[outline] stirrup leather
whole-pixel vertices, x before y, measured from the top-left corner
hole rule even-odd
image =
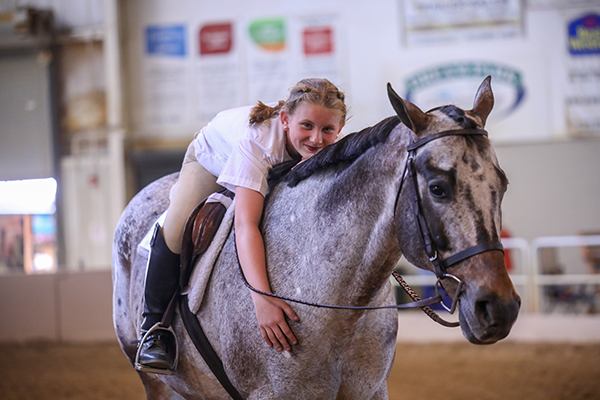
[[[177,339],[173,330],[170,326],[168,327],[161,326],[161,322],[158,322],[150,328],[143,336],[140,340],[138,346],[135,359],[134,366],[135,370],[142,372],[169,375],[173,374],[174,370],[175,370],[178,363],[179,353],[179,348]],[[139,363],[140,354],[143,346],[146,342],[150,334],[158,330],[168,332],[172,335],[172,338],[175,344],[175,357],[173,362],[169,369],[165,369],[155,368],[143,365]]]

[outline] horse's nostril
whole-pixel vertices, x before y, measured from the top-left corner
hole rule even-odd
[[[508,330],[516,318],[521,305],[521,299],[515,292],[513,297],[509,297],[505,299],[493,297],[491,294],[484,295],[479,297],[474,306],[474,310],[477,318],[482,327],[486,329],[495,328],[503,329],[508,328]]]
[[[492,311],[491,303],[487,300],[480,300],[475,303],[475,311],[478,318],[482,326],[488,327],[494,325],[495,321],[491,311]]]

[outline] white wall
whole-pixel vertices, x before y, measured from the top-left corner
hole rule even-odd
[[[568,81],[568,69],[573,67],[566,48],[568,22],[583,13],[600,10],[593,2],[572,0],[555,3],[541,0],[522,3],[522,18],[512,26],[513,34],[503,36],[488,26],[490,38],[469,40],[462,37],[417,45],[408,30],[406,1],[393,0],[307,0],[302,2],[263,0],[250,2],[235,0],[212,2],[150,0],[143,2],[124,0],[124,14],[132,127],[137,138],[168,138],[186,141],[220,109],[203,114],[196,109],[210,107],[210,101],[200,98],[203,88],[202,66],[217,59],[213,56],[200,56],[198,49],[198,34],[201,27],[208,23],[231,22],[234,29],[234,45],[229,55],[222,56],[220,65],[234,68],[237,72],[229,75],[237,84],[237,97],[232,97],[228,107],[255,102],[252,76],[257,59],[272,67],[275,56],[256,48],[248,33],[248,26],[257,19],[279,17],[286,21],[287,37],[286,48],[280,51],[289,74],[281,82],[278,97],[284,97],[288,88],[307,73],[301,42],[301,27],[320,18],[334,28],[336,65],[334,73],[323,73],[347,92],[352,117],[344,132],[352,132],[373,124],[392,113],[384,86],[390,81],[400,94],[405,94],[407,79],[428,69],[465,63],[485,64],[515,72],[525,90],[525,96],[515,111],[506,117],[501,115],[513,101],[516,85],[498,72],[494,74],[493,86],[496,92],[496,110],[489,119],[492,138],[502,142],[540,141],[567,136],[564,98],[570,88]],[[186,29],[186,54],[182,57],[163,57],[149,54],[145,47],[145,28],[180,25]],[[443,81],[448,90],[442,94],[439,84],[434,95],[425,88],[414,96],[418,105],[427,109],[440,104],[440,96],[464,108],[471,108],[474,93],[482,77],[463,77],[457,82]],[[152,109],[152,103],[162,94],[182,104],[171,116],[174,122],[151,121],[162,108]],[[175,102],[164,101],[162,110]],[[274,95],[259,100],[276,101]],[[168,72],[174,70],[180,72],[167,78]],[[156,78],[156,73],[162,73],[161,80]]]
[[[414,74],[432,67],[468,62],[484,62],[507,67],[519,73],[526,95],[513,113],[503,115],[513,100],[515,87],[498,75],[493,76],[496,105],[487,127],[511,183],[504,205],[504,223],[512,234],[530,240],[538,236],[578,234],[581,230],[600,230],[600,213],[596,206],[600,193],[600,159],[596,156],[600,150],[600,133],[596,132],[595,139],[583,140],[568,135],[565,98],[573,88],[569,84],[568,73],[579,60],[568,58],[566,25],[574,18],[590,11],[600,13],[598,4],[588,0],[558,1],[539,0],[524,2],[518,35],[484,40],[457,39],[439,43],[415,45],[408,38],[405,1],[377,0],[366,2],[361,0],[255,1],[227,0],[216,3],[211,2],[148,0],[143,3],[126,0],[124,10],[131,120],[135,140],[169,138],[184,146],[206,121],[191,112],[182,112],[180,123],[153,124],[146,121],[149,98],[157,92],[149,92],[152,81],[148,71],[179,65],[190,74],[189,88],[192,92],[201,86],[196,80],[202,60],[197,50],[198,31],[205,23],[231,21],[236,29],[234,49],[239,87],[238,103],[251,103],[258,99],[248,97],[248,78],[256,53],[247,37],[247,26],[256,18],[283,17],[289,25],[289,57],[297,62],[303,61],[297,33],[304,16],[319,15],[336,16],[327,20],[338,32],[336,39],[341,62],[337,68],[337,84],[347,92],[351,118],[345,129],[346,133],[358,130],[392,114],[385,91],[386,82],[391,82],[399,93],[406,93],[406,79]],[[179,60],[146,55],[144,47],[144,29],[149,26],[166,26],[179,23],[187,27],[187,55]],[[482,77],[460,80],[460,85],[448,86],[449,101],[470,109],[474,93]],[[424,109],[443,104],[425,90],[415,96],[415,102]],[[587,58],[589,68],[600,70],[599,56]],[[281,96],[301,76],[292,74],[288,85],[282,85]],[[200,105],[189,95],[191,108]],[[291,66],[295,74],[300,73],[301,67]]]
[[[198,100],[198,75],[205,62],[198,56],[198,29],[205,24],[223,21],[233,22],[235,29],[234,53],[238,89],[232,106],[254,102],[258,99],[250,97],[249,71],[258,58],[267,56],[252,48],[247,35],[248,24],[259,18],[282,17],[288,24],[289,49],[285,55],[291,60],[289,82],[280,88],[280,98],[284,97],[287,89],[306,71],[298,32],[307,23],[318,23],[320,18],[335,29],[334,82],[347,92],[351,118],[344,131],[348,133],[373,124],[392,113],[385,91],[385,84],[390,81],[400,93],[405,93],[406,78],[423,69],[465,61],[484,61],[510,66],[522,74],[526,95],[516,111],[505,118],[499,118],[511,97],[513,88],[496,75],[492,83],[497,101],[488,128],[496,146],[500,161],[511,181],[504,205],[504,222],[513,234],[530,240],[538,236],[575,234],[582,230],[600,230],[600,215],[595,204],[600,195],[599,162],[600,138],[584,140],[568,136],[564,106],[565,82],[569,62],[565,58],[566,22],[578,15],[590,11],[600,12],[597,2],[590,0],[535,0],[524,2],[520,34],[503,39],[475,40],[458,39],[436,44],[414,45],[407,37],[406,2],[401,0],[307,0],[303,1],[245,0],[198,1],[192,0],[121,0],[124,51],[126,100],[133,146],[142,140],[171,141],[183,149],[195,131],[201,128],[210,112],[201,115],[194,107],[212,100]],[[176,124],[151,124],[146,120],[152,80],[148,73],[173,64],[184,65],[188,78],[188,110],[183,113],[184,122]],[[0,12],[27,4],[55,9],[59,26],[92,31],[103,26],[104,10],[102,0],[50,0],[16,1],[1,4]],[[188,55],[182,60],[162,59],[145,54],[144,33],[147,26],[164,26],[171,24],[185,24],[188,28],[187,35]],[[80,61],[64,70],[70,77],[65,89],[74,99],[82,88],[92,89],[104,84],[104,73],[97,59],[99,43],[71,46],[74,55],[80,50],[91,51],[90,67],[88,72]],[[461,81],[454,99],[460,107],[469,108],[479,79]],[[415,102],[424,109],[437,104],[423,92],[415,97]],[[109,243],[111,229],[107,228],[102,237]],[[69,267],[77,268],[80,262],[70,260]],[[92,79],[85,85],[87,72]]]
[[[65,273],[32,276],[18,275],[10,276],[0,275],[0,320],[0,341],[23,341],[38,340],[63,341],[107,341],[116,339],[112,321],[112,283],[110,270],[99,272]]]
[[[503,223],[514,236],[522,237],[530,241],[539,236],[555,236],[576,235],[584,231],[600,231],[600,139],[572,141],[557,141],[524,145],[495,145],[500,164],[507,174],[510,182],[503,205]]]

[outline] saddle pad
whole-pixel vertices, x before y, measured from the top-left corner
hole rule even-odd
[[[190,277],[189,284],[183,293],[188,296],[190,311],[196,314],[200,307],[204,296],[205,290],[211,275],[215,262],[221,251],[229,235],[233,225],[235,206],[235,200],[228,204],[224,203],[227,210],[219,227],[213,239],[208,248],[200,257],[194,268]]]

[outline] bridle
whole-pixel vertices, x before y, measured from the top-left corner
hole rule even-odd
[[[316,303],[292,298],[258,290],[249,284],[246,279],[238,259],[238,265],[245,286],[257,293],[270,297],[320,308],[344,309],[349,310],[367,310],[396,308],[397,309],[420,307],[433,319],[440,324],[451,327],[458,326],[458,323],[444,321],[427,306],[440,302],[444,308],[452,314],[455,310],[460,296],[462,292],[463,282],[455,276],[447,272],[447,268],[474,255],[489,251],[504,251],[502,244],[498,241],[484,242],[468,248],[446,258],[442,259],[438,252],[423,212],[422,203],[418,188],[417,174],[415,164],[416,150],[430,142],[446,136],[464,136],[475,135],[488,136],[487,130],[479,129],[462,129],[458,130],[449,130],[431,134],[415,141],[412,135],[410,143],[407,148],[408,155],[403,174],[396,197],[394,208],[394,218],[401,192],[406,181],[413,185],[412,198],[413,209],[416,221],[427,256],[433,265],[437,280],[435,285],[436,296],[421,300],[416,293],[409,287],[399,274],[394,271],[393,275],[414,301],[410,303],[385,306],[347,306]],[[457,289],[450,308],[445,305],[439,292],[439,287],[444,279],[453,279],[457,284]]]
[[[422,201],[418,188],[418,183],[415,162],[417,149],[432,141],[449,136],[488,136],[487,130],[479,129],[461,129],[459,130],[448,130],[428,135],[416,141],[411,134],[411,142],[407,148],[408,155],[403,175],[398,191],[394,208],[395,214],[403,186],[408,176],[408,182],[412,184],[412,199],[413,211],[425,251],[434,268],[434,272],[437,278],[435,286],[436,294],[439,295],[439,287],[444,279],[454,280],[458,285],[450,308],[441,302],[442,306],[452,314],[455,310],[464,284],[459,278],[447,272],[447,268],[465,259],[484,252],[497,250],[504,252],[503,246],[500,241],[482,242],[461,251],[442,260],[436,247],[423,211]]]

